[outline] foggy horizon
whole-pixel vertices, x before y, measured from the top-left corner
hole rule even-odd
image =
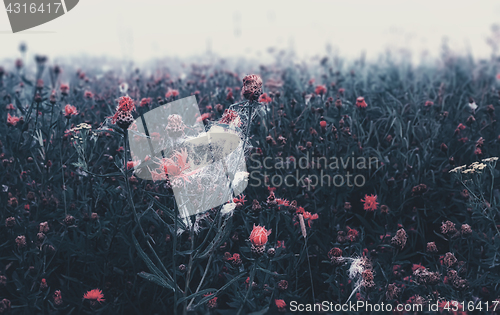
[[[266,59],[270,48],[295,52],[299,58],[306,58],[325,53],[327,44],[332,48],[332,52],[347,58],[357,58],[363,54],[371,61],[387,50],[411,52],[414,63],[420,61],[422,56],[436,57],[440,55],[442,43],[446,40],[451,50],[459,54],[471,53],[475,58],[488,58],[492,49],[487,43],[487,38],[492,35],[491,29],[500,13],[500,3],[493,1],[485,1],[473,6],[467,1],[451,2],[420,1],[415,3],[393,1],[365,2],[315,1],[302,4],[292,4],[282,1],[267,3],[263,1],[253,1],[245,8],[234,8],[229,1],[219,1],[208,3],[200,1],[188,1],[169,5],[171,11],[157,10],[153,1],[136,2],[129,0],[121,1],[121,5],[89,0],[80,2],[78,7],[60,18],[26,31],[12,34],[6,12],[0,13],[0,38],[3,44],[0,53],[0,59],[19,57],[18,47],[21,42],[26,42],[29,53],[44,54],[52,59],[82,56],[97,57],[107,57],[144,62],[165,57],[184,57],[198,56],[211,52],[220,57],[237,57]]]

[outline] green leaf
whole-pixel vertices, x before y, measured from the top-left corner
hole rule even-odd
[[[153,272],[156,277],[155,280],[151,280],[157,283],[159,282],[155,281],[156,280],[161,280],[161,285],[174,291],[175,291],[173,285],[171,285],[164,275],[146,254],[142,249],[135,236],[132,233],[132,238],[137,251],[150,270]]]
[[[138,275],[139,276],[147,280],[155,283],[161,286],[172,290],[175,291],[172,286],[171,286],[165,281],[161,278],[153,274],[149,273],[142,271],[144,272],[139,272]]]

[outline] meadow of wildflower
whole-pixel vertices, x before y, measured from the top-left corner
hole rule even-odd
[[[87,61],[88,67],[75,68],[72,62],[55,62],[45,56],[27,57],[25,46],[18,57],[0,62],[0,217],[0,314],[271,314],[290,311],[290,303],[310,304],[328,301],[337,304],[360,301],[390,304],[439,304],[440,313],[500,312],[495,308],[500,298],[499,173],[496,164],[500,151],[500,129],[495,118],[500,107],[500,59],[479,60],[457,56],[446,50],[435,63],[417,66],[389,55],[381,56],[377,63],[329,56],[301,63],[277,54],[275,63],[265,64],[249,61],[183,61],[183,67],[165,62],[142,68],[101,60]],[[236,173],[234,182],[247,184],[246,189],[225,204],[182,219],[172,189],[195,179],[200,183],[189,193],[202,199],[217,192],[210,178],[190,168],[199,160],[188,151],[178,150],[171,156],[158,156],[135,160],[130,152],[129,131],[141,136],[135,124],[146,112],[189,96],[195,96],[202,116],[196,118],[203,128],[220,125],[235,127],[243,142],[247,172]],[[198,129],[185,123],[180,116],[170,115],[161,128],[171,136],[180,137]],[[465,302],[464,310],[452,310],[452,301]],[[153,133],[143,136],[153,141],[162,135]],[[151,181],[137,172],[149,172]]]

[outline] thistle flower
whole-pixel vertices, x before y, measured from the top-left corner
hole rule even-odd
[[[104,296],[102,293],[103,292],[99,289],[94,289],[89,291],[88,291],[84,294],[83,299],[89,300],[91,303],[91,305],[95,305],[97,302],[101,303],[105,301]]]
[[[356,106],[359,108],[365,108],[367,107],[367,103],[365,101],[364,97],[361,97],[361,96],[357,98],[356,102]]]
[[[178,90],[173,89],[169,89],[167,93],[165,94],[165,98],[168,99],[172,97],[174,97],[174,98],[178,96],[179,96],[179,94]]]
[[[271,234],[272,230],[266,230],[266,228],[265,227],[257,226],[256,227],[254,223],[253,229],[250,236],[250,240],[253,246],[261,246],[266,245],[266,244],[268,240],[268,236]]]
[[[327,90],[326,86],[324,85],[319,85],[317,86],[316,86],[315,90],[315,94],[322,95],[326,94]]]
[[[224,113],[222,117],[219,122],[225,124],[227,124],[233,126],[240,127],[242,124],[242,122],[237,112],[233,110],[229,109],[225,109]]]
[[[373,211],[377,209],[379,203],[375,200],[377,200],[377,195],[373,195],[373,194],[371,195],[365,195],[364,199],[361,199],[361,200],[364,204],[364,210],[369,211]]]
[[[284,312],[286,311],[286,307],[287,305],[285,301],[281,299],[275,299],[275,304],[280,312]]]
[[[66,118],[70,118],[71,116],[75,116],[79,113],[78,112],[76,108],[76,107],[69,104],[67,104],[64,109],[64,114]]]
[[[93,93],[89,91],[85,91],[84,94],[84,98],[88,99],[92,99],[94,95],[93,94]]]
[[[351,228],[348,226],[346,226],[347,232],[346,239],[352,242],[353,242],[358,238],[359,234],[359,232],[355,229]]]
[[[267,104],[271,102],[272,102],[272,98],[267,95],[267,93],[263,93],[258,99],[258,102]]]
[[[266,228],[265,227],[257,226],[256,227],[254,223],[253,229],[250,235],[249,239],[251,243],[252,247],[252,252],[253,252],[258,255],[263,253],[268,240],[268,236],[270,235],[272,230],[266,230]]]
[[[145,107],[151,104],[152,100],[149,96],[148,98],[142,98],[139,105],[141,107]]]
[[[20,118],[15,116],[11,116],[9,112],[7,115],[7,124],[14,126],[18,125],[17,124],[20,120]]]
[[[118,99],[118,103],[115,114],[111,118],[112,123],[116,123],[119,127],[125,130],[131,125],[134,119],[131,112],[135,110],[135,104],[133,100],[128,96],[123,96]]]
[[[128,96],[123,96],[118,99],[118,105],[116,109],[117,111],[130,112],[131,112],[135,110],[135,102]]]

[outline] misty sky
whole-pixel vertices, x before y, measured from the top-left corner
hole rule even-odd
[[[389,47],[407,49],[419,58],[421,51],[427,51],[432,57],[439,54],[443,37],[447,36],[451,47],[463,53],[467,47],[477,58],[487,56],[491,53],[485,39],[491,34],[491,24],[500,23],[500,2],[492,0],[472,1],[382,1],[219,1],[207,1],[99,0],[81,0],[76,7],[62,17],[30,30],[12,35],[5,10],[0,10],[0,59],[18,57],[18,43],[25,41],[31,51],[45,54],[52,58],[85,54],[93,56],[109,56],[144,61],[163,56],[176,56],[183,57],[203,54],[208,49],[222,56],[265,56],[268,47],[293,48],[303,57],[325,52],[325,44],[329,43],[343,57],[359,57],[362,51],[366,51],[368,58],[374,58]]]

